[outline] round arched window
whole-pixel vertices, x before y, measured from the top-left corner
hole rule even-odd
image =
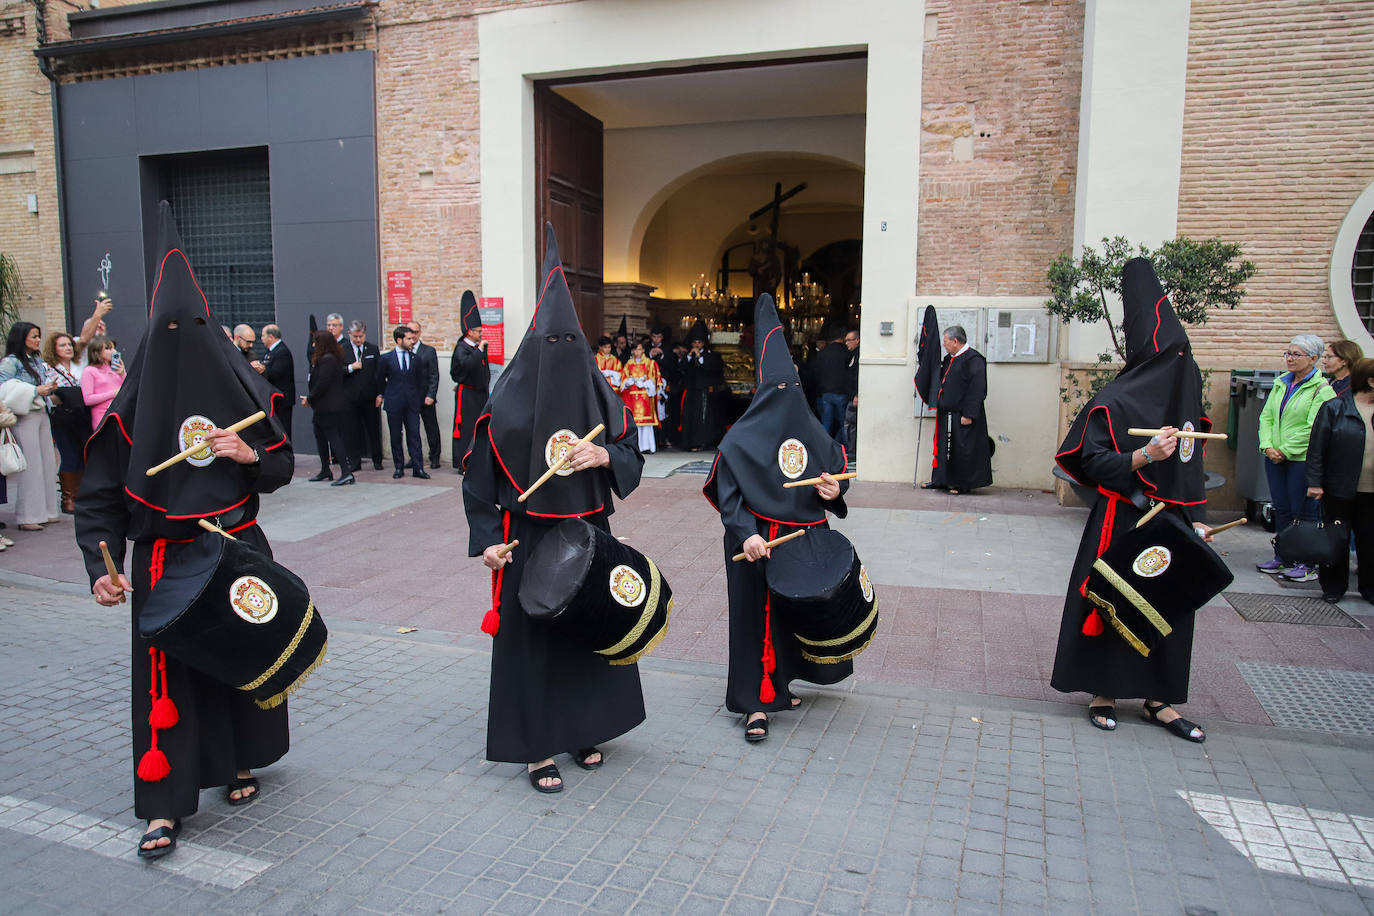
[[[1366,329],[1374,334],[1374,213],[1372,213],[1364,225],[1357,239],[1351,267],[1350,279],[1352,294],[1357,314]]]
[[[1353,202],[1340,227],[1333,245],[1328,277],[1333,310],[1343,335],[1361,345],[1366,353],[1374,354],[1374,184],[1370,184]]]

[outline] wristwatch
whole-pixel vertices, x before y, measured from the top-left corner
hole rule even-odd
[[[1146,447],[1142,447],[1140,452],[1143,457],[1146,464],[1152,463],[1153,460],[1146,449]]]

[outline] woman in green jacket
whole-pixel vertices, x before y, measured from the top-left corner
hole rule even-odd
[[[1314,363],[1326,347],[1321,338],[1312,334],[1302,334],[1291,339],[1283,355],[1287,371],[1277,378],[1259,417],[1259,448],[1267,460],[1265,466],[1277,531],[1283,531],[1296,517],[1309,518],[1313,515],[1306,499],[1306,456],[1312,427],[1321,404],[1337,396]],[[1292,581],[1308,581],[1317,577],[1317,568],[1301,564],[1286,567],[1276,554],[1271,560],[1256,566],[1262,572],[1282,576]]]

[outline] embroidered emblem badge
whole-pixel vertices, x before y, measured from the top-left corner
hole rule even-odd
[[[241,619],[254,624],[263,624],[273,620],[278,609],[278,599],[272,589],[261,579],[251,576],[237,578],[230,588],[229,598],[232,609]]]
[[[609,583],[611,595],[615,601],[626,607],[634,607],[642,603],[646,594],[645,582],[640,574],[629,566],[621,564],[617,566],[611,571]]]
[[[1181,462],[1188,462],[1193,458],[1197,440],[1190,438],[1180,438],[1177,451]],[[1190,432],[1194,431],[1195,427],[1192,421],[1186,421],[1183,425],[1182,430]]]
[[[578,436],[568,429],[560,429],[551,435],[546,444],[545,451],[546,465],[552,467],[570,452],[579,440]],[[565,477],[574,473],[574,469],[569,465],[559,470],[556,476]]]
[[[789,438],[782,443],[778,452],[778,463],[781,471],[788,479],[796,479],[801,477],[807,465],[808,457],[806,448],[800,441],[794,438]]]
[[[191,415],[184,420],[179,429],[177,451],[179,452],[194,445],[202,444],[210,432],[216,428],[212,421],[201,415]],[[216,460],[210,447],[206,446],[190,455],[185,461],[189,464],[196,467],[204,467]]]
[[[1168,548],[1161,546],[1153,546],[1146,549],[1139,554],[1132,565],[1133,570],[1143,578],[1152,578],[1160,575],[1167,570],[1171,562],[1171,553]]]
[[[865,567],[861,563],[859,575],[859,582],[865,602],[873,602],[874,592],[872,584]]]

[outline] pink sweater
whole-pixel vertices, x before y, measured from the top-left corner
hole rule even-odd
[[[91,416],[92,430],[98,428],[111,402],[116,395],[124,378],[107,365],[87,366],[82,375],[81,385],[84,402],[91,408]]]

